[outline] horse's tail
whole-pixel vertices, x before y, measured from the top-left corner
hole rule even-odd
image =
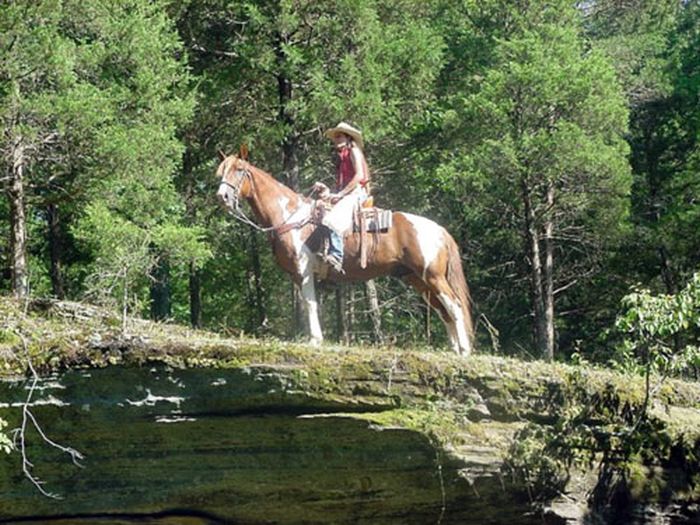
[[[456,294],[462,309],[465,328],[471,347],[474,348],[474,330],[471,312],[471,299],[468,285],[465,278],[458,245],[452,236],[448,234],[447,239],[448,260],[447,265],[447,274],[446,278],[451,289]]]

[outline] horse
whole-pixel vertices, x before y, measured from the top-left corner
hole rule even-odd
[[[289,274],[301,291],[307,314],[311,343],[318,346],[323,340],[315,288],[315,276],[325,274],[325,279],[337,282],[364,281],[383,276],[399,277],[415,288],[438,314],[445,325],[452,348],[458,355],[467,356],[472,352],[474,335],[469,290],[463,271],[459,249],[453,237],[440,225],[424,217],[402,212],[393,212],[393,225],[387,232],[369,236],[373,245],[366,256],[366,264],[360,265],[360,233],[348,233],[344,240],[344,259],[341,273],[327,266],[317,252],[325,234],[323,227],[317,227],[313,222],[314,200],[297,193],[239,155],[223,155],[216,173],[220,181],[217,196],[224,208],[241,220],[269,234],[274,256],[279,266]],[[247,201],[255,217],[255,221],[247,217],[240,207],[241,198]]]

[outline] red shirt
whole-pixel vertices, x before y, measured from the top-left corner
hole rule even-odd
[[[339,152],[339,159],[336,182],[337,190],[341,190],[354,178],[356,171],[352,161],[352,147],[344,147]],[[363,154],[361,170],[363,174],[360,184],[364,188],[369,181],[369,171]]]

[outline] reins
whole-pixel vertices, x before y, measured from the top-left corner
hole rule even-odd
[[[247,216],[240,207],[239,198],[239,193],[244,177],[247,177],[254,188],[255,185],[249,168],[238,170],[244,175],[239,178],[240,182],[236,185],[230,183],[222,177],[220,183],[230,187],[234,192],[234,208],[227,211],[236,219],[262,233],[268,233],[272,232],[281,235],[294,229],[298,229],[311,222],[312,214],[305,218],[293,223],[288,222],[294,215],[299,208],[280,224],[268,227],[263,227],[258,224]]]

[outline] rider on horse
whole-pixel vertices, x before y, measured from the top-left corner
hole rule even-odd
[[[366,261],[366,266],[362,264],[362,242],[353,242],[353,250],[360,253],[360,264],[346,264],[346,280],[366,280],[385,275],[396,275],[415,288],[438,313],[445,324],[452,348],[464,357],[472,351],[473,327],[468,287],[464,274],[458,245],[446,229],[427,218],[403,212],[393,212],[391,227],[372,238],[372,250]],[[216,171],[220,181],[217,195],[226,209],[243,222],[256,225],[259,230],[276,233],[269,236],[278,265],[289,273],[301,290],[308,317],[311,340],[317,344],[323,340],[314,277],[321,273],[312,246],[318,246],[316,239],[309,241],[317,230],[309,220],[314,216],[314,202],[278,182],[273,176],[238,156],[225,156]],[[365,197],[369,176],[362,152],[362,136],[358,130],[342,123],[327,132],[339,146],[339,179],[335,205],[324,223],[330,225],[338,237],[333,249],[336,254],[342,254],[343,244],[342,235],[352,229],[354,205]],[[246,200],[253,211],[256,221],[249,220],[239,209],[240,198]]]
[[[343,238],[345,234],[351,231],[353,223],[353,212],[356,206],[360,205],[368,198],[370,176],[366,160],[363,151],[363,141],[361,131],[344,122],[340,122],[337,126],[326,131],[325,135],[334,142],[338,156],[336,184],[336,193],[332,195],[330,200],[333,207],[324,217],[322,222],[330,231],[329,251],[327,260],[336,271],[342,272],[343,254]]]

